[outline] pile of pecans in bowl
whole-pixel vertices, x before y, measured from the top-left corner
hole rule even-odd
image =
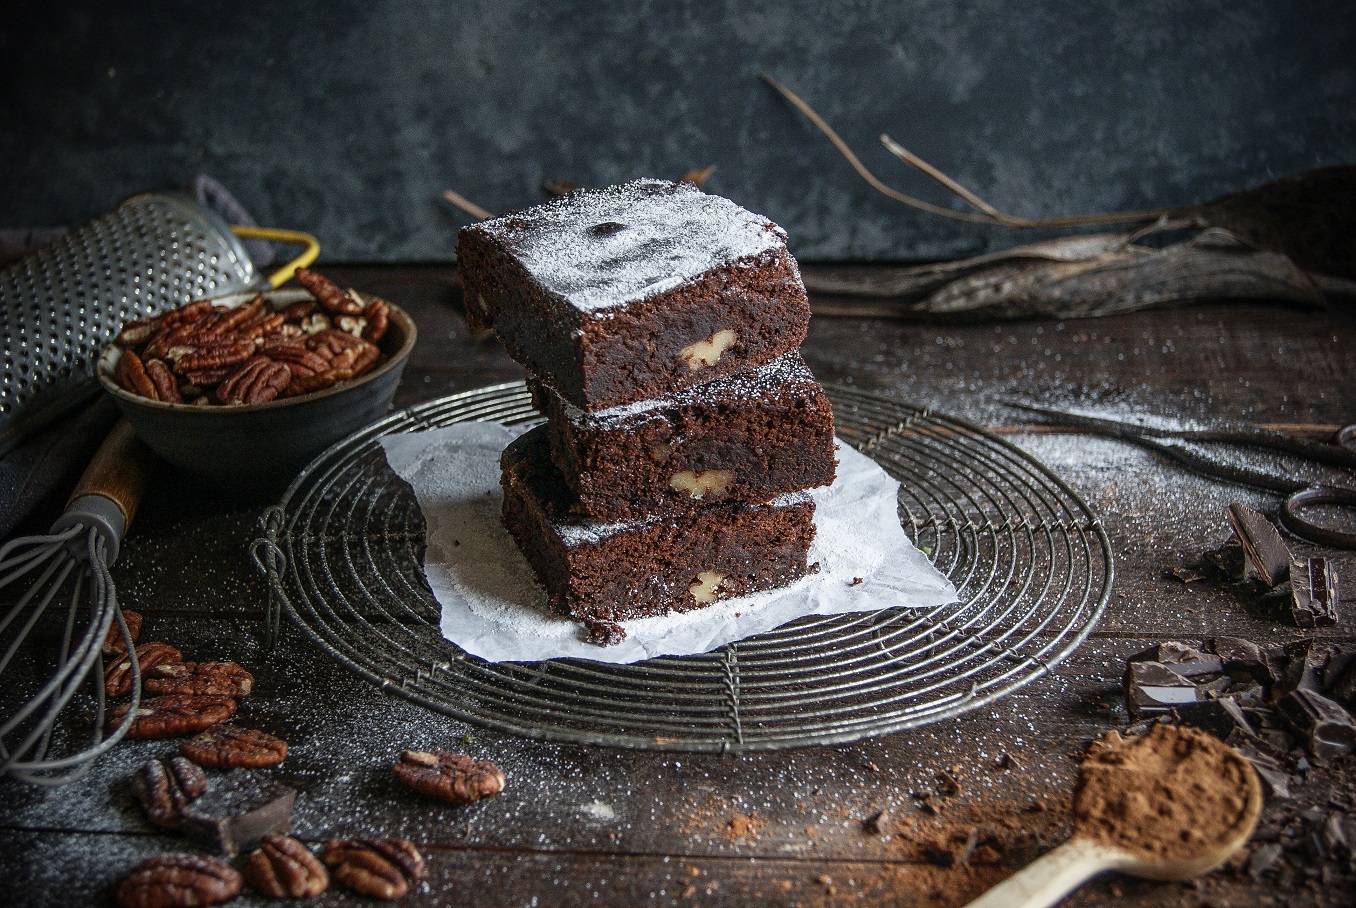
[[[387,330],[390,308],[386,301],[341,288],[315,271],[297,269],[297,280],[313,297],[274,311],[262,294],[238,307],[217,307],[207,300],[193,302],[157,317],[129,322],[114,339],[121,352],[115,375],[122,388],[151,400],[200,405],[255,404],[317,391],[368,373],[384,359],[376,344]]]

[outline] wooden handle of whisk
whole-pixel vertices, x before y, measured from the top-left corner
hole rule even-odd
[[[146,484],[153,455],[136,436],[131,424],[122,417],[114,426],[76,485],[67,505],[84,496],[97,495],[111,500],[122,513],[124,521],[123,534],[130,524],[138,506]]]

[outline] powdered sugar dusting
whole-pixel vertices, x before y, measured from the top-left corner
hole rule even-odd
[[[507,248],[546,292],[554,294],[586,313],[624,305],[673,290],[719,267],[785,247],[786,235],[780,227],[724,198],[704,193],[692,185],[644,179],[603,189],[576,191],[548,203],[480,223],[468,229],[485,232]]]
[[[818,390],[819,386],[798,352],[793,352],[757,369],[739,372],[731,376],[683,390],[666,397],[647,399],[587,413],[562,398],[546,384],[540,386],[545,392],[556,397],[567,418],[577,426],[605,430],[617,429],[629,423],[643,422],[645,417],[658,417],[665,411],[672,411],[702,403],[714,403],[730,400],[753,402],[791,396],[806,396]]]
[[[893,607],[931,608],[955,601],[955,589],[908,540],[898,518],[898,485],[871,459],[840,443],[838,473],[833,485],[809,492],[816,505],[816,535],[808,559],[821,569],[787,587],[721,602],[694,611],[624,622],[628,638],[615,646],[601,647],[585,642],[576,621],[552,613],[529,565],[499,521],[498,454],[522,430],[486,423],[462,423],[433,431],[385,436],[380,440],[392,469],[411,483],[428,525],[424,569],[433,593],[442,606],[441,630],[445,638],[471,655],[491,661],[529,662],[568,657],[623,664],[661,655],[687,655],[708,652],[733,641],[764,632],[801,617],[867,611]],[[787,503],[808,493],[783,495]]]

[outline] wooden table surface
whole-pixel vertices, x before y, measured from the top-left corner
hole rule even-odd
[[[247,553],[261,507],[222,499],[166,468],[156,474],[114,574],[122,602],[147,616],[142,639],[172,642],[190,659],[234,659],[256,673],[257,692],[242,705],[240,721],[285,736],[292,751],[274,775],[300,790],[293,829],[312,844],[337,836],[399,836],[415,841],[429,858],[429,878],[402,903],[474,905],[715,905],[960,904],[1067,835],[1065,812],[1080,750],[1094,737],[1127,721],[1120,681],[1125,657],[1156,641],[1232,634],[1263,641],[1302,639],[1306,634],[1225,585],[1181,583],[1167,573],[1228,537],[1223,508],[1235,499],[1274,511],[1275,499],[1184,473],[1146,453],[1113,441],[1013,429],[1024,419],[997,401],[1002,394],[1170,416],[1329,425],[1356,419],[1356,319],[1348,303],[1320,313],[1265,306],[1209,306],[1088,321],[934,325],[818,316],[802,352],[819,379],[853,385],[996,427],[1070,483],[1103,516],[1116,559],[1117,580],[1106,615],[1086,643],[1052,673],[993,705],[921,729],[846,745],[740,756],[671,755],[541,743],[465,725],[378,691],[291,630],[271,656],[260,650],[266,590]],[[109,904],[116,882],[144,857],[188,846],[147,826],[127,787],[131,771],[172,744],[123,743],[82,781],[52,792],[0,780],[0,872],[9,904]],[[474,340],[462,319],[455,273],[450,267],[331,267],[341,282],[380,294],[410,310],[422,332],[396,402],[405,405],[523,375],[493,340]],[[1185,886],[1106,877],[1068,903],[1154,905],[1350,904],[1356,885],[1349,861],[1329,858],[1302,872],[1285,863],[1256,877],[1236,865]],[[389,769],[400,750],[409,748],[449,748],[499,762],[510,780],[502,796],[464,809],[429,802],[398,786]],[[1285,818],[1311,806],[1350,810],[1352,759],[1312,771],[1290,801],[1269,801],[1263,829],[1292,848]],[[988,843],[960,867],[943,867],[935,846],[974,827]],[[1350,593],[1342,624],[1309,635],[1352,642]],[[313,905],[362,902],[334,887]],[[1356,558],[1337,558],[1347,589],[1356,583]],[[881,834],[871,834],[861,821],[884,809]],[[245,895],[232,904],[263,904]]]

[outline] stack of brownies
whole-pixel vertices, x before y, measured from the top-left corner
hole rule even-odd
[[[529,369],[532,400],[548,422],[517,439],[502,455],[503,519],[547,591],[553,607],[586,623],[598,643],[620,639],[619,620],[698,608],[722,599],[787,585],[806,573],[815,505],[805,490],[832,482],[835,468],[832,409],[797,351],[808,327],[808,298],[782,230],[768,220],[688,184],[643,180],[601,190],[581,190],[540,206],[466,227],[459,233],[458,258],[470,322],[494,329],[511,355]]]

